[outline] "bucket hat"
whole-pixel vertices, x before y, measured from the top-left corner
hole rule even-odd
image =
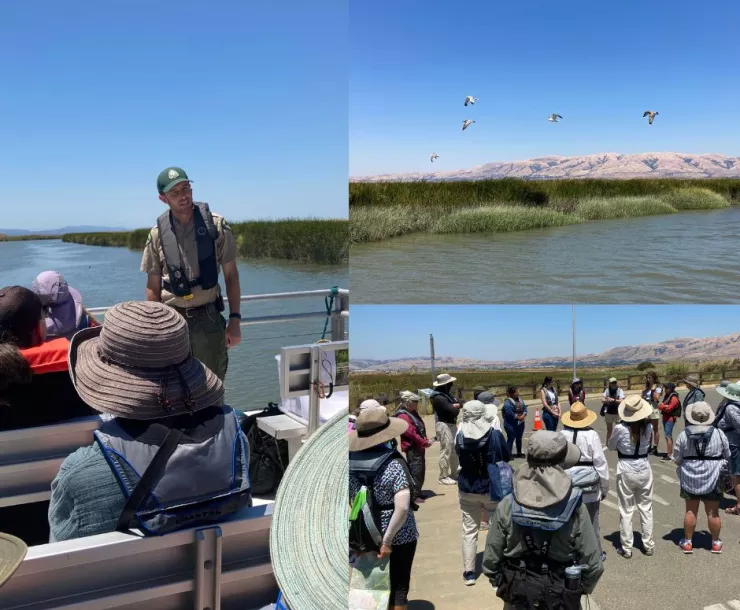
[[[698,375],[692,374],[687,376],[682,380],[684,384],[689,384],[693,386],[698,387],[700,383],[700,381]]]
[[[740,384],[736,383],[730,383],[725,386],[720,384],[716,388],[716,392],[721,396],[731,401],[736,402],[740,402]]]
[[[444,386],[457,380],[458,379],[446,373],[441,373],[443,374],[438,375],[436,379],[433,383],[434,387]]]
[[[513,493],[517,503],[533,508],[545,508],[561,501],[570,493],[572,486],[572,477],[564,470],[575,466],[580,460],[582,451],[575,445],[567,441],[561,433],[552,431],[536,431],[529,437],[527,448],[527,461],[516,470],[513,477]]]
[[[26,555],[28,548],[26,544],[20,539],[14,536],[0,532],[0,587],[8,580],[21,564]]]
[[[686,419],[690,424],[697,425],[711,425],[715,419],[715,414],[709,404],[703,401],[699,401],[691,404],[687,407],[686,414]]]
[[[403,434],[408,428],[408,423],[402,419],[388,416],[385,409],[370,408],[361,412],[355,420],[355,428],[349,435],[349,452],[362,451],[391,440]]]
[[[647,418],[652,415],[653,409],[652,405],[636,394],[627,397],[621,402],[618,408],[618,413],[621,420],[627,422],[635,422]]]
[[[312,434],[287,466],[276,494],[270,532],[270,553],[276,581],[287,605],[293,609],[347,610],[348,580],[347,550],[348,546],[347,508],[348,478],[347,438],[344,426],[345,414],[340,411]]]
[[[618,383],[618,382],[617,378],[613,377],[612,377],[608,379],[609,384],[614,383]]]
[[[589,410],[581,401],[574,403],[567,412],[562,415],[561,420],[564,426],[576,429],[586,428],[592,425],[597,420],[597,414],[593,411]]]
[[[402,391],[400,394],[401,403],[405,404],[413,402],[419,402],[420,398],[417,394],[409,391]]]
[[[491,428],[491,422],[487,417],[489,412],[486,405],[479,400],[472,400],[467,402],[462,406],[461,415],[460,431],[465,438],[472,440],[476,440],[482,438]]]
[[[43,305],[47,308],[46,327],[48,337],[60,337],[72,334],[80,325],[83,313],[83,300],[79,291],[69,285],[61,273],[54,271],[44,271],[37,276],[32,284],[31,290],[38,295]]]
[[[75,334],[70,341],[69,358],[70,375],[77,392],[86,403],[98,411],[128,419],[143,420],[160,419],[198,411],[211,406],[223,404],[224,388],[219,378],[202,363],[192,355],[187,322],[178,312],[162,303],[150,301],[130,301],[115,305],[107,311],[103,326],[85,329]]]

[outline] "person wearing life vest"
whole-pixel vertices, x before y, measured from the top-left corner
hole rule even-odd
[[[727,437],[731,455],[729,459],[729,473],[733,480],[736,504],[724,510],[727,514],[740,515],[740,383],[730,383],[726,385],[722,384],[716,387],[716,392],[726,400],[718,407],[714,426],[723,431]]]
[[[645,378],[645,385],[640,396],[653,407],[648,419],[653,431],[652,450],[652,454],[658,456],[659,438],[659,432],[661,415],[658,407],[661,401],[661,397],[663,390],[655,371],[647,371]]]
[[[583,388],[583,381],[579,378],[575,378],[569,387],[569,391],[568,395],[569,405],[571,406],[577,402],[580,402],[585,404],[586,398],[585,390]]]
[[[621,546],[617,551],[624,559],[632,558],[633,541],[632,518],[636,506],[641,524],[643,551],[646,556],[654,555],[652,496],[653,492],[653,474],[648,458],[651,441],[651,426],[649,422],[653,409],[652,405],[637,395],[630,395],[619,406],[620,424],[615,426],[607,445],[610,450],[618,452],[616,475],[618,507],[620,514],[620,538]]]
[[[394,416],[408,423],[408,430],[401,435],[401,449],[405,453],[409,468],[414,480],[414,488],[412,501],[424,503],[425,497],[422,491],[425,478],[425,450],[433,444],[427,437],[424,421],[418,411],[419,396],[409,391],[402,391],[401,396],[401,402]]]
[[[545,430],[536,432],[528,438],[527,461],[513,473],[513,491],[499,503],[487,537],[483,560],[483,571],[496,589],[496,595],[507,603],[504,608],[512,610],[553,607],[568,610],[580,610],[582,595],[593,592],[604,570],[601,554],[588,512],[582,501],[582,492],[573,482],[566,470],[576,465],[581,459],[580,450],[559,433]],[[566,586],[566,576],[579,576],[568,580],[574,587]]]
[[[241,342],[240,283],[236,260],[237,250],[233,233],[223,217],[211,212],[207,203],[194,202],[189,177],[182,168],[170,167],[160,173],[157,180],[158,197],[169,209],[160,216],[148,236],[141,263],[141,271],[147,273],[146,300],[166,303],[184,316],[188,323],[193,354],[223,381],[228,367],[228,350]],[[229,307],[228,325],[221,313],[225,308],[219,284],[219,265],[223,271]]]
[[[389,557],[390,595],[389,609],[394,610],[407,610],[411,574],[419,533],[411,506],[413,481],[405,461],[399,452],[389,447],[389,441],[403,434],[408,429],[408,423],[400,418],[389,417],[384,410],[368,409],[357,417],[356,428],[349,436],[349,500],[350,507],[364,485],[371,500],[368,505],[372,514],[372,525],[377,538],[374,551],[379,559]],[[353,543],[353,532],[350,528],[350,548]]]
[[[677,463],[680,482],[680,496],[685,499],[686,509],[684,520],[684,537],[679,542],[679,547],[685,555],[693,553],[692,537],[696,527],[699,504],[703,501],[707,517],[708,525],[712,538],[711,552],[718,555],[723,549],[723,544],[720,539],[721,521],[719,513],[719,505],[725,496],[720,486],[720,474],[725,461],[731,457],[728,440],[723,431],[712,426],[716,416],[708,403],[702,401],[692,403],[685,414],[688,425],[677,437],[673,453],[673,461]]]
[[[147,535],[159,535],[187,528],[216,523],[252,504],[247,441],[234,410],[224,404],[224,386],[220,379],[191,353],[188,326],[184,318],[165,304],[148,301],[128,301],[109,308],[103,326],[79,331],[70,343],[70,374],[80,396],[97,411],[110,415],[94,433],[93,444],[78,449],[64,460],[51,486],[51,498],[48,515],[52,542],[135,528]]]
[[[63,275],[55,271],[44,271],[36,277],[31,288],[39,297],[43,305],[47,310],[46,321],[46,333],[48,338],[64,337],[70,339],[75,332],[83,329],[100,325],[96,318],[89,313],[84,306],[81,294],[74,288],[69,286]]]
[[[619,422],[618,408],[620,403],[625,397],[624,391],[618,387],[618,381],[615,377],[611,377],[607,388],[602,395],[602,408],[601,413],[604,417],[607,429],[606,440],[610,438],[615,424]]]
[[[507,436],[507,443],[510,453],[513,453],[514,443],[516,443],[516,453],[514,457],[520,458],[525,456],[522,452],[522,441],[525,428],[525,422],[527,414],[527,407],[524,401],[519,395],[517,386],[509,386],[507,389],[507,397],[504,402],[502,410],[505,431]]]
[[[593,475],[595,470],[596,476],[592,476],[593,481],[589,485],[582,487],[583,495],[582,499],[588,511],[600,549],[602,561],[607,560],[601,542],[599,515],[600,504],[607,496],[609,489],[609,468],[598,433],[591,427],[597,419],[597,414],[589,409],[582,403],[576,401],[562,417],[563,428],[560,433],[570,442],[577,445],[582,455],[579,463],[567,471],[574,479],[574,483],[582,475]]]
[[[699,386],[700,381],[698,375],[692,374],[684,378],[683,381],[689,391],[684,398],[682,405],[684,420],[686,420],[686,414],[688,406],[696,402],[701,402],[705,400],[705,393]]]
[[[558,393],[553,383],[553,378],[550,376],[546,376],[540,390],[540,396],[542,404],[542,420],[547,430],[552,431],[558,430],[557,429],[561,414],[561,410],[559,404]]]
[[[476,563],[478,533],[481,528],[482,511],[485,511],[489,522],[498,504],[511,489],[511,469],[508,464],[511,456],[502,433],[490,425],[486,418],[486,405],[478,399],[464,403],[461,413],[462,420],[455,439],[455,449],[461,465],[458,481],[458,493],[462,519],[463,578],[466,585],[474,585],[476,581],[475,567]]]
[[[659,404],[659,409],[662,415],[664,431],[667,447],[667,452],[662,461],[670,461],[673,451],[673,441],[672,434],[675,423],[680,416],[681,406],[681,402],[676,390],[675,384],[670,382],[665,384],[665,397]]]
[[[434,390],[430,395],[435,417],[435,432],[440,444],[439,469],[440,471],[439,482],[445,485],[457,485],[456,479],[459,465],[454,448],[454,441],[457,430],[457,419],[461,408],[459,403],[451,394],[451,390],[456,378],[446,373],[441,373],[433,383]]]

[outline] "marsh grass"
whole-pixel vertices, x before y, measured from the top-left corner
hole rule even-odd
[[[341,264],[348,262],[349,238],[348,221],[341,219],[287,219],[272,221],[260,221],[229,223],[235,238],[239,255],[248,258],[267,258],[292,260],[302,263]],[[62,241],[97,246],[126,247],[135,250],[142,250],[145,246],[151,229],[138,229],[130,232],[88,233],[65,234]]]
[[[590,198],[579,202],[576,208],[576,214],[585,221],[613,219],[676,213],[676,209],[667,202],[657,196],[637,197],[620,197],[609,198]]]
[[[718,193],[706,188],[691,187],[687,187],[665,194],[662,198],[677,210],[699,210],[720,209],[730,207],[730,201]]]
[[[553,209],[508,205],[491,205],[456,211],[437,220],[430,231],[437,233],[457,233],[498,232],[517,231],[556,226],[562,226],[580,222],[579,217],[569,214],[565,214]]]
[[[0,242],[6,241],[9,242],[25,241],[48,240],[56,240],[61,239],[61,235],[17,235],[11,236],[3,234],[0,234]]]

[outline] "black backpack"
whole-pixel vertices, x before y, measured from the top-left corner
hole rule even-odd
[[[241,423],[241,427],[248,440],[250,452],[249,461],[249,474],[252,493],[258,495],[272,493],[279,485],[289,461],[287,441],[283,440],[277,440],[262,430],[255,424],[258,418],[283,414],[275,403],[268,403],[268,407],[259,413],[245,417]]]

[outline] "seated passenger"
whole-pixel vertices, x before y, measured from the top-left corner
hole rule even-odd
[[[65,337],[69,339],[77,331],[86,328],[101,325],[84,307],[81,294],[75,289],[68,285],[64,277],[56,271],[45,271],[38,275],[34,281],[31,288],[39,297],[43,306],[48,309],[46,320],[46,332],[48,338]]]
[[[80,448],[65,459],[53,483],[49,517],[51,542],[137,528],[148,534],[160,534],[222,520],[251,503],[247,444],[234,410],[223,404],[224,388],[218,377],[191,354],[187,321],[175,310],[161,303],[134,301],[116,305],[107,312],[104,326],[82,330],[71,339],[70,370],[76,389],[85,401],[99,411],[115,416],[101,425],[91,446]]]
[[[65,337],[46,341],[46,311],[37,295],[29,289],[19,286],[12,286],[0,289],[0,343],[7,343],[16,346],[28,364],[32,375],[29,383],[10,383],[5,393],[5,407],[0,410],[0,431],[54,424],[73,418],[94,415],[95,411],[88,407],[75,390],[68,373],[68,360],[69,342]]]

